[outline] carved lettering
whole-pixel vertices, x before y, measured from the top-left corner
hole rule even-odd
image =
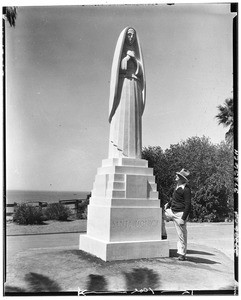
[[[159,226],[160,226],[160,221],[158,220],[143,219],[125,220],[121,219],[123,220],[116,220],[111,223],[112,228],[126,229],[145,228],[153,228]]]

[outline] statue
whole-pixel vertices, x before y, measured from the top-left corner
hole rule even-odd
[[[121,33],[117,42],[113,60],[111,74],[109,108],[110,137],[109,144],[109,158],[119,158],[123,157],[132,158],[141,158],[142,140],[142,116],[145,105],[145,77],[143,60],[139,40],[135,30],[130,27],[126,27]]]
[[[111,76],[109,118],[110,125],[109,158],[102,160],[102,165],[97,171],[88,208],[87,225],[87,235],[80,234],[79,249],[92,254],[106,261],[162,257],[169,257],[169,245],[167,240],[161,240],[162,234],[162,218],[160,202],[152,168],[148,168],[148,160],[141,159],[142,141],[142,117],[145,105],[145,78],[143,61],[138,36],[133,28],[127,27],[121,33],[118,39],[113,59]]]

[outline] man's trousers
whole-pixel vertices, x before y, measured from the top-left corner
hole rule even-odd
[[[163,219],[167,221],[173,221],[173,222],[175,226],[178,237],[177,248],[177,253],[180,255],[186,255],[187,249],[187,227],[186,222],[187,224],[186,220],[183,225],[180,224],[181,218],[183,214],[183,212],[173,212],[170,208],[165,210],[164,209]],[[162,231],[162,235],[165,235],[166,233],[165,225],[164,227],[163,225]]]

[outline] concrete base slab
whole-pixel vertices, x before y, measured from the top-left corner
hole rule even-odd
[[[152,258],[165,257],[169,257],[169,244],[167,240],[159,240],[131,241],[123,242],[107,242],[96,239],[87,235],[80,235],[79,249],[92,254],[100,258],[105,261],[126,260],[131,259]]]

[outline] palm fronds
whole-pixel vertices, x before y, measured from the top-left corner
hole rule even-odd
[[[3,14],[5,18],[6,18],[9,23],[11,27],[15,27],[17,14],[17,8],[13,6],[8,6],[10,7],[4,7],[3,10]]]
[[[217,118],[218,122],[218,124],[222,124],[225,127],[229,127],[229,130],[226,132],[225,137],[226,141],[230,144],[233,140],[234,123],[233,110],[233,100],[232,98],[228,98],[226,99],[225,100],[224,105],[220,105],[217,107],[219,111],[219,112],[215,117]]]

